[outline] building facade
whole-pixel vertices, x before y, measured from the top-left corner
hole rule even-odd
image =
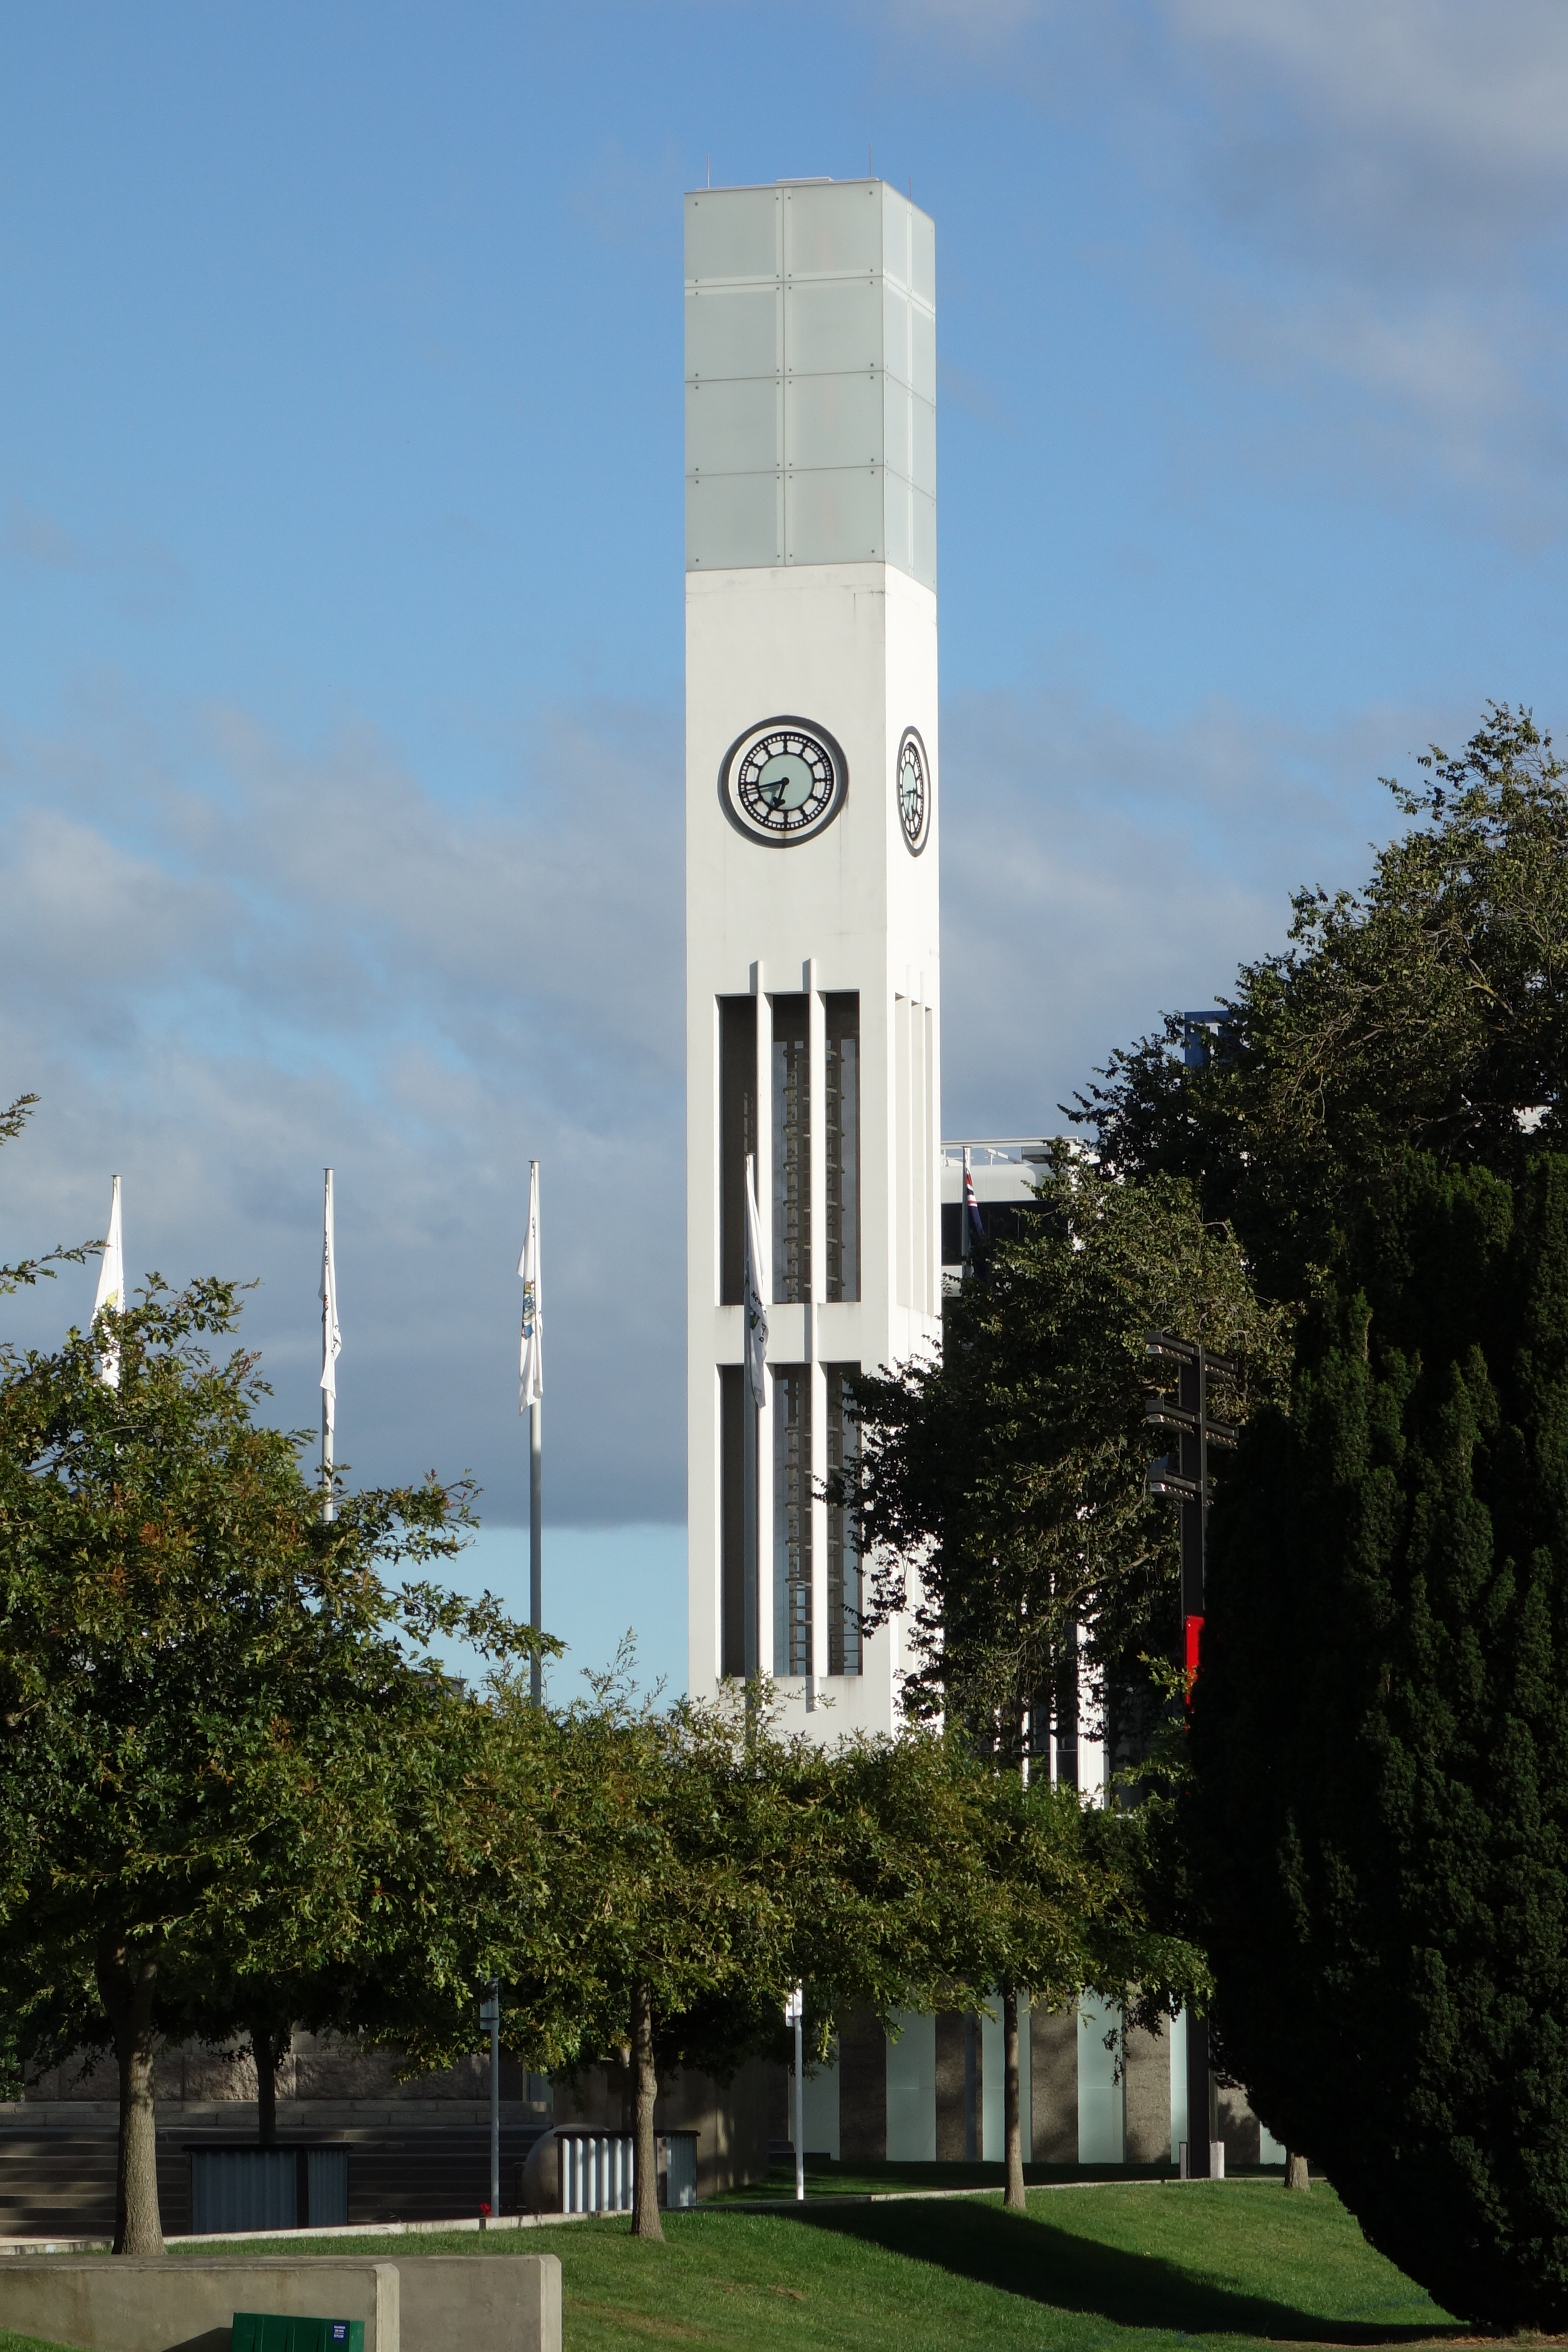
[[[861,1633],[859,1566],[845,1520],[821,1496],[852,1437],[844,1405],[846,1375],[937,1347],[940,1328],[939,772],[935,571],[934,232],[929,218],[879,181],[700,191],[686,198],[687,551],[687,874],[689,1689],[702,1696],[749,1672],[773,1675],[790,1717],[811,1718],[826,1736],[895,1726],[900,1659],[899,1627]],[[748,1186],[752,1187],[768,1342],[760,1401],[744,1368]]]

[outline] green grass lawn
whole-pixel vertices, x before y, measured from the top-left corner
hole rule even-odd
[[[668,2216],[663,2246],[633,2240],[624,2219],[574,2223],[541,2232],[334,2240],[331,2252],[363,2251],[404,2263],[437,2251],[485,2255],[550,2250],[563,2262],[565,2352],[659,2344],[746,2347],[748,2352],[1085,2352],[1102,2345],[1117,2352],[1238,2352],[1264,2344],[1402,2345],[1457,2332],[1433,2301],[1368,2247],[1352,2220],[1325,2185],[1300,2198],[1265,2179],[1184,2186],[1122,2185],[1035,2190],[1026,2217],[1005,2213],[998,2199],[837,2206],[814,2200],[799,2216],[715,2207]],[[266,2251],[300,2251],[274,2241]]]

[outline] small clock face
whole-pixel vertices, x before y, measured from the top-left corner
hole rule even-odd
[[[720,795],[727,815],[747,837],[773,845],[789,845],[813,837],[832,822],[844,803],[847,786],[847,766],[841,749],[825,729],[794,718],[781,716],[752,728],[731,747],[720,770]]]
[[[928,765],[923,743],[916,729],[906,729],[900,746],[896,780],[896,789],[900,818],[906,842],[912,854],[918,855],[924,845],[928,835],[931,808],[931,789]]]

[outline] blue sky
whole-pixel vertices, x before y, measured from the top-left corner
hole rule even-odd
[[[260,1276],[249,1316],[289,1423],[312,1419],[320,1168],[339,1170],[342,1451],[365,1478],[474,1468],[498,1531],[524,1515],[512,1379],[526,1160],[542,1160],[550,1351],[549,1513],[561,1549],[556,1621],[590,1658],[635,1622],[650,1667],[680,1676],[681,1358],[679,192],[687,185],[878,168],[938,221],[946,1131],[1037,1131],[1108,1051],[1279,941],[1293,884],[1354,882],[1392,819],[1375,779],[1466,733],[1489,695],[1564,715],[1563,271],[1568,19],[1539,0],[1166,0],[554,8],[21,0],[0,23],[0,1085],[44,1097],[0,1190],[5,1253],[100,1230],[110,1170],[123,1172],[131,1265]],[[90,1276],[21,1303],[12,1328],[38,1339],[89,1307]],[[510,1586],[518,1547],[496,1531],[479,1564]]]

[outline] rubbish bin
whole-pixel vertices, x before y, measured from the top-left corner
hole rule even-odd
[[[233,2318],[230,2352],[364,2352],[364,2321],[236,2312]]]

